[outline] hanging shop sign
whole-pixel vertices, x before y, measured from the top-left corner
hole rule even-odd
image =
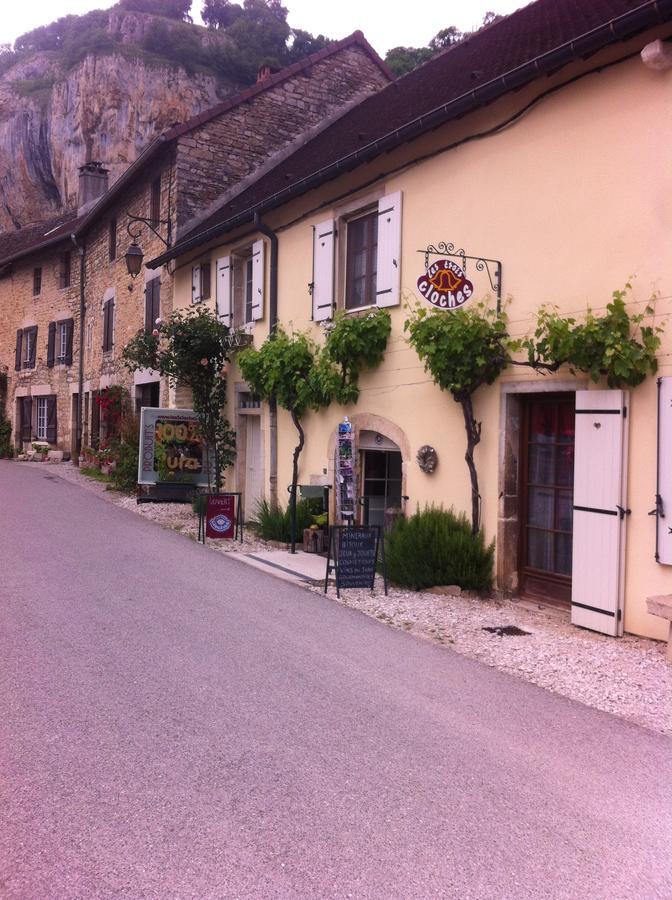
[[[424,250],[418,251],[424,255],[425,273],[418,278],[417,283],[418,290],[425,299],[436,308],[444,310],[457,309],[466,303],[476,293],[470,270],[486,275],[489,282],[489,290],[495,293],[498,311],[501,304],[502,278],[502,264],[499,260],[467,254],[463,248],[457,248],[452,242],[440,241],[436,245],[430,244]],[[488,287],[487,282],[478,287],[487,295]],[[466,269],[470,267],[469,277]]]
[[[208,485],[208,466],[210,469],[210,481],[214,476],[214,455],[208,452],[200,436],[197,415],[193,410],[143,407],[141,413],[138,474],[138,484],[151,485],[161,483],[181,483],[199,485]]]
[[[472,282],[467,279],[465,274],[457,263],[448,259],[439,259],[431,264],[424,275],[418,279],[417,284],[420,293],[434,306],[441,309],[452,309],[462,306],[473,294],[474,289]]]

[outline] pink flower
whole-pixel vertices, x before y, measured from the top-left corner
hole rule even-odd
[[[159,336],[159,332],[158,329],[154,329],[152,332],[152,334],[154,337],[158,337]]]
[[[155,324],[158,326],[162,324],[162,319],[160,318],[158,318],[155,320]]]
[[[203,358],[200,360],[200,364],[203,366],[207,366],[209,361],[207,358]]]

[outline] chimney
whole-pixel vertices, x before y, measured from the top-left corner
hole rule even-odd
[[[257,78],[257,83],[258,83],[268,78],[272,73],[273,75],[274,69],[270,65],[266,64],[262,64],[258,69]]]
[[[108,189],[108,170],[102,167],[102,163],[94,161],[88,161],[79,168],[78,216],[89,209]]]

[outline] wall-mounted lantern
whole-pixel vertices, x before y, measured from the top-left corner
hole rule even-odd
[[[141,226],[134,230],[132,226],[136,223],[140,226],[145,225],[158,237],[167,248],[171,246],[171,220],[149,219],[127,213],[128,218],[127,231],[132,241],[125,255],[126,266],[129,275],[133,278],[137,277],[141,272],[144,255],[143,251],[137,242],[141,232]],[[165,225],[167,229],[167,238],[163,237],[156,229],[154,225]]]

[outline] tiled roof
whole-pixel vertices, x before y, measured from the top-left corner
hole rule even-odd
[[[638,2],[631,0],[538,0],[478,32],[368,98],[294,153],[182,238],[172,250],[151,262],[155,265],[250,219],[254,209],[269,209],[302,192],[413,137],[480,106],[571,61],[672,18],[672,0]]]
[[[69,238],[70,234],[74,232],[81,221],[74,212],[65,212],[42,222],[25,226],[16,231],[0,234],[0,266],[34,252],[43,247],[47,247]]]
[[[173,140],[181,136],[224,113],[250,100],[256,96],[296,75],[309,70],[316,64],[351,46],[359,46],[367,52],[383,73],[392,82],[395,76],[368,42],[361,31],[357,30],[350,35],[270,75],[239,93],[191,118],[182,124],[174,126],[163,133],[164,140]]]

